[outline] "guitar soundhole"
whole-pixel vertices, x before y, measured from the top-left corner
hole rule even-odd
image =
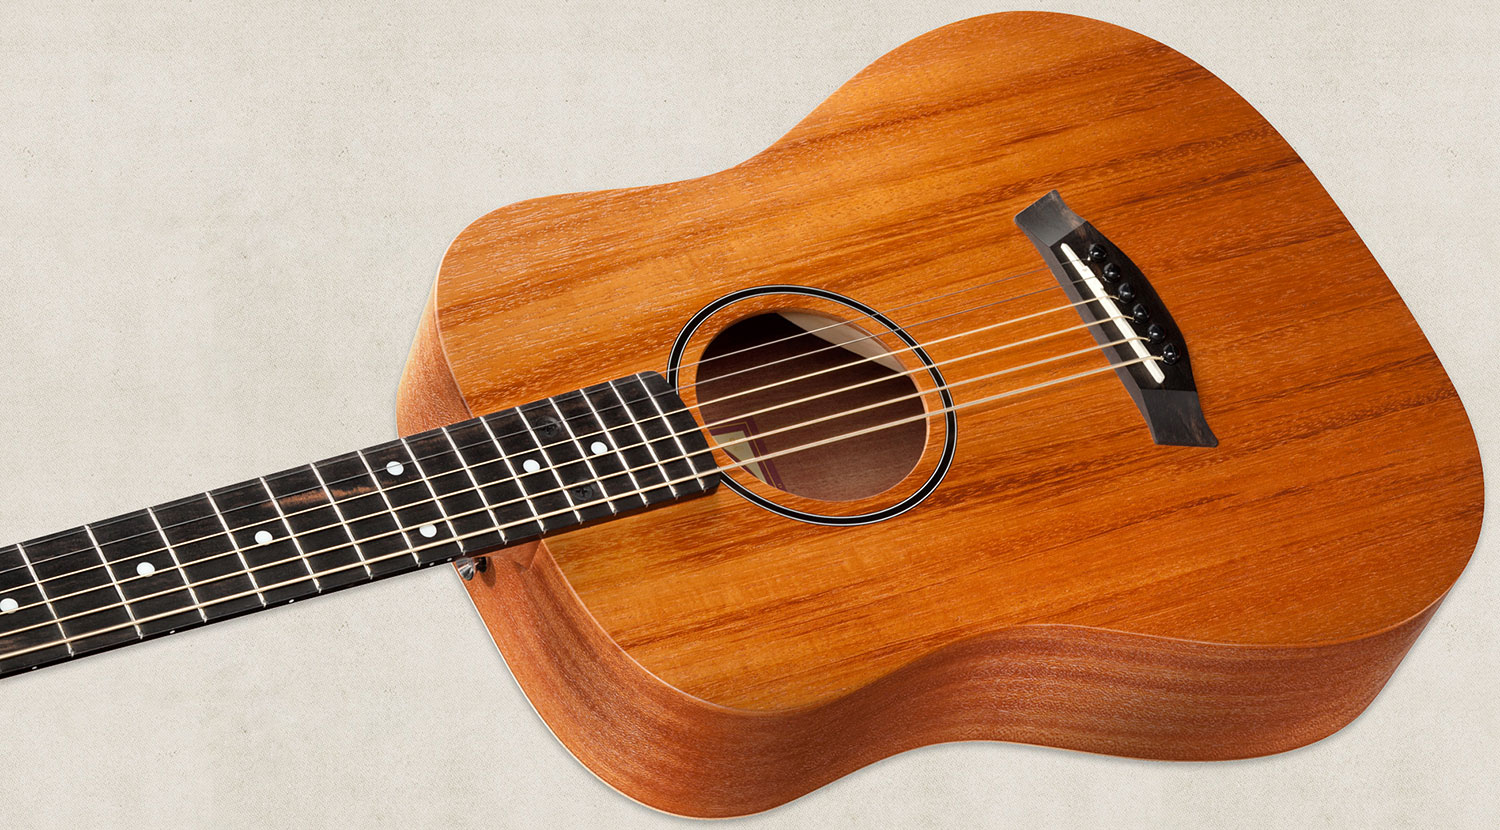
[[[700,412],[715,442],[735,459],[748,462],[743,469],[770,486],[799,496],[828,501],[852,501],[877,495],[893,487],[911,472],[922,456],[927,433],[921,396],[907,369],[870,332],[821,314],[783,312],[754,315],[727,327],[710,341],[697,368],[696,391]]]

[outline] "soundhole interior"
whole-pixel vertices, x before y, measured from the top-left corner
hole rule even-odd
[[[759,314],[731,324],[710,341],[698,365],[696,393],[701,414],[715,442],[736,460],[749,460],[743,469],[769,486],[800,496],[827,501],[850,501],[878,495],[900,482],[920,461],[926,437],[925,410],[916,386],[900,362],[869,332],[826,316],[799,311]]]

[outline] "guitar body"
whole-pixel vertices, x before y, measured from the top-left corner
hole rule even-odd
[[[851,442],[812,471],[783,468],[795,495],[731,468],[737,488],[498,552],[466,587],[521,687],[559,739],[592,771],[630,797],[671,813],[720,817],[769,809],[896,751],[949,740],[1003,740],[1158,759],[1227,759],[1279,752],[1315,741],[1346,725],[1373,699],[1465,566],[1482,524],[1482,480],[1477,446],[1458,396],[1411,315],[1349,223],[1287,143],[1240,97],[1193,61],[1145,37],[1105,23],[1060,14],[1010,13],[966,20],[920,37],[871,64],[768,150],[727,171],[675,184],[541,198],[499,209],[466,228],[446,253],[400,389],[400,426],[409,433],[674,362],[687,404],[704,404],[703,350],[732,325],[770,311],[796,311],[863,325],[834,295],[877,311],[921,342],[951,382],[1036,362],[1017,374],[951,390],[959,403],[1030,384],[1057,384],[954,412],[953,427],[934,419],[889,441]],[[1182,332],[1214,447],[1158,445],[1113,372],[1060,381],[1103,362],[1098,352],[1037,364],[1094,343],[1085,331],[1049,336],[1080,317],[1052,311],[1063,297],[1014,217],[1053,189],[1146,273]],[[969,360],[964,331],[1034,313],[984,344],[1038,339]],[[809,288],[755,292],[684,328],[714,303],[766,285]],[[889,333],[868,327],[903,367],[917,364]],[[922,406],[942,408],[927,374],[918,373]],[[897,511],[893,506],[937,476],[934,490]],[[751,501],[745,491],[776,501],[782,513]],[[879,517],[840,523],[798,517]]]

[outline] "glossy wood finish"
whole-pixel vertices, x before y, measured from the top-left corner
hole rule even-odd
[[[446,256],[401,389],[402,428],[409,431],[639,370],[663,368],[672,341],[689,315],[731,290],[777,282],[824,287],[879,308],[926,342],[999,320],[1037,313],[983,342],[958,337],[930,349],[939,361],[1079,322],[1075,313],[1042,313],[1063,301],[1011,217],[1053,187],[1145,270],[1186,336],[1204,409],[1220,447],[1157,447],[1111,373],[959,413],[957,462],[935,495],[895,521],[840,530],[777,518],[730,492],[556,537],[470,584],[470,591],[527,694],[560,738],[590,768],[631,796],[670,811],[719,816],[764,809],[891,752],[933,741],[991,738],[1161,758],[1228,758],[1290,749],[1340,728],[1370,701],[1463,568],[1478,535],[1483,494],[1477,450],[1460,402],[1410,314],[1348,223],[1292,150],[1248,104],[1194,62],[1136,33],[1078,17],[1014,12],[965,21],[918,38],[865,69],[770,149],[729,171],[670,185],[543,198],[494,211],[462,232]],[[1093,341],[1077,331],[952,365],[950,382],[1082,349]],[[1102,365],[1087,354],[954,390],[966,401]],[[694,349],[720,328],[763,307],[749,304],[706,325]],[[878,498],[836,505],[782,498],[798,507],[855,510],[879,506]],[[958,288],[975,291],[911,308],[907,304]],[[979,302],[1003,304],[921,325]],[[941,432],[930,428],[921,477]]]

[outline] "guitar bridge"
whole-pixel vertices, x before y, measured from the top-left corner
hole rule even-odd
[[[1145,420],[1156,444],[1213,447],[1219,443],[1204,419],[1183,336],[1149,281],[1126,255],[1093,226],[1069,209],[1055,189],[1019,213],[1014,221],[1030,239],[1086,323],[1098,323],[1088,329],[1112,363],[1132,362],[1114,369]]]

